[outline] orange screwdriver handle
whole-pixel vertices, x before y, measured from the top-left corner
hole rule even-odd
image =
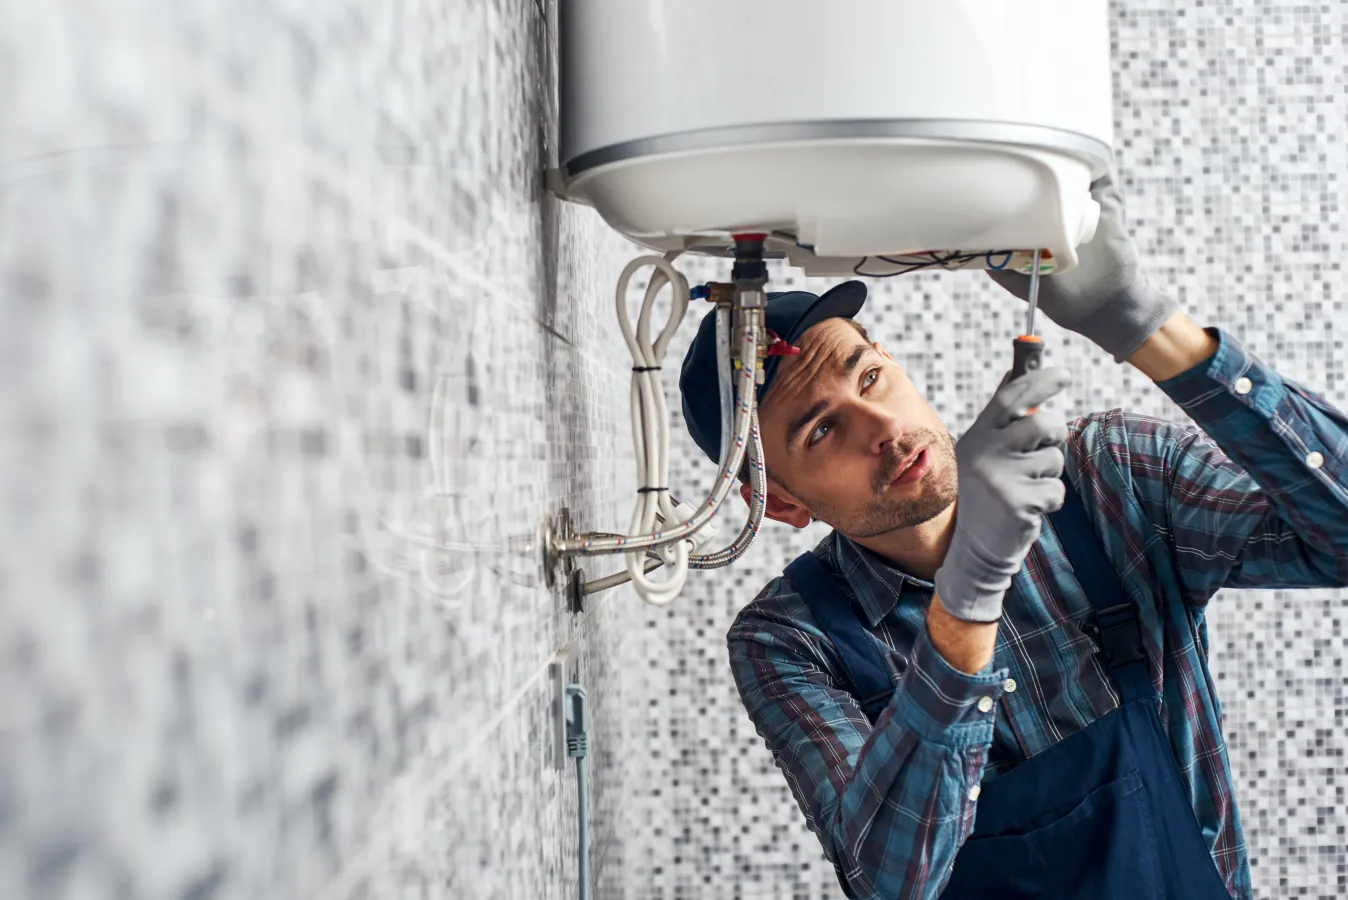
[[[1020,335],[1014,341],[1013,365],[1011,375],[1013,380],[1041,367],[1044,347],[1042,338],[1034,335]],[[1027,414],[1035,413],[1035,409],[1030,409]]]

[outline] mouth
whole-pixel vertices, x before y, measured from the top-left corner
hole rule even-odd
[[[901,461],[894,477],[890,482],[889,486],[900,486],[914,483],[922,478],[930,468],[930,454],[927,447],[919,447]]]

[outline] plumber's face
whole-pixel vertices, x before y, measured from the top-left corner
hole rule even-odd
[[[956,471],[953,440],[942,422],[894,360],[847,319],[832,318],[814,325],[797,342],[801,355],[784,357],[760,410],[760,424],[769,479],[769,515],[787,522],[793,505],[851,537],[869,537],[918,525],[945,510],[956,498]]]

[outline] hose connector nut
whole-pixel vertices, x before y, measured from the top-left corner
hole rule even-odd
[[[732,271],[732,278],[741,291],[747,288],[760,288],[767,283],[767,269],[764,260],[764,244],[768,235],[764,233],[743,233],[733,235],[735,242],[735,261]]]

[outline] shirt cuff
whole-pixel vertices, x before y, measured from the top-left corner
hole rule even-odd
[[[1234,408],[1232,404],[1255,411],[1266,420],[1272,417],[1284,392],[1283,381],[1276,372],[1262,363],[1236,338],[1220,329],[1211,327],[1203,329],[1218,342],[1218,348],[1212,356],[1183,373],[1157,383],[1160,388],[1198,422],[1215,421]]]
[[[896,719],[927,741],[957,748],[991,744],[997,704],[1003,692],[1008,669],[993,670],[990,664],[978,673],[970,675],[953,668],[931,643],[925,628],[917,638],[901,689],[896,692]]]

